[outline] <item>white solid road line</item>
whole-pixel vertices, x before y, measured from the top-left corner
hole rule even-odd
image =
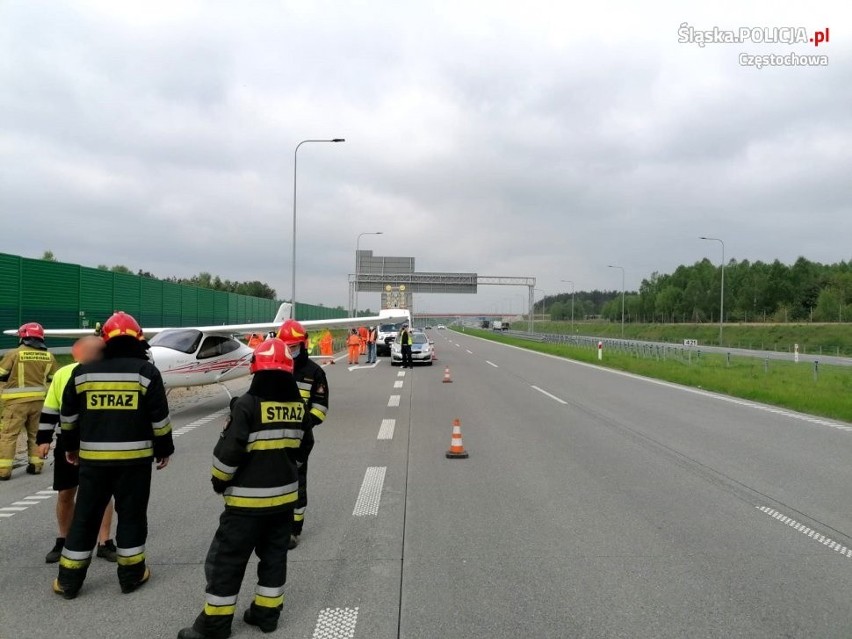
[[[490,361],[486,360],[486,363],[493,367],[498,368],[500,367],[496,364]]]
[[[390,407],[396,407],[400,406],[400,395],[391,395],[388,402],[387,406]]]
[[[394,388],[402,388],[404,383],[402,380],[399,380],[394,382]]]
[[[544,390],[537,386],[533,385],[532,384],[531,388],[566,406],[568,402],[567,402],[556,396]]]
[[[365,474],[353,512],[353,516],[357,517],[366,516],[374,516],[378,514],[382,490],[386,472],[386,467],[368,467]]]
[[[852,558],[852,550],[820,534],[803,524],[792,519],[773,509],[766,507],[757,506],[758,510],[765,513],[810,537],[812,539],[848,558]]]
[[[312,639],[354,639],[357,622],[359,607],[352,608],[327,608],[320,611],[312,637]]]
[[[389,440],[393,438],[395,427],[396,419],[383,419],[380,429],[378,433],[377,439],[382,440]]]

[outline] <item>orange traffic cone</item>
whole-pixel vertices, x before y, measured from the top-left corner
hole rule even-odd
[[[445,383],[452,383],[453,380],[451,378],[449,367],[445,367],[445,370],[442,382]]]
[[[454,419],[452,436],[450,448],[446,453],[446,458],[468,458],[469,456],[463,445],[460,421],[459,419]]]
[[[433,346],[432,355],[432,361],[438,361],[436,350]]]

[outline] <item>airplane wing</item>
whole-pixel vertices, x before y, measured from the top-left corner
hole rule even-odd
[[[274,320],[270,322],[243,324],[203,326],[169,327],[153,328],[143,327],[144,337],[149,338],[164,331],[179,328],[190,328],[210,334],[220,334],[225,335],[255,333],[264,333],[277,330],[285,320],[290,317],[292,306],[288,303],[282,303]],[[379,316],[300,321],[308,330],[327,328],[343,328],[383,323],[394,323],[402,321],[410,321],[410,314],[408,310],[402,309],[381,310]],[[57,338],[77,338],[96,334],[93,329],[45,329],[45,336]],[[17,329],[3,331],[5,335],[17,336]]]

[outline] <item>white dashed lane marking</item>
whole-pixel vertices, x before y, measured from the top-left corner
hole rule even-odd
[[[397,376],[401,378],[404,377],[405,377],[406,372],[404,371],[399,371],[397,374]]]
[[[27,496],[20,500],[13,502],[10,506],[0,507],[0,519],[6,519],[55,496],[58,492],[51,489],[37,491],[35,494]],[[173,431],[172,435],[175,439],[228,413],[229,409],[225,408],[206,416],[196,420],[187,425]]]
[[[394,388],[402,388],[404,383],[403,381],[399,380],[394,382]]]
[[[794,520],[771,508],[758,506],[757,508],[762,512],[768,514],[777,520],[808,536],[815,541],[835,551],[848,558],[852,558],[852,550],[836,542],[801,523]]]
[[[396,419],[383,419],[380,429],[378,433],[377,439],[384,440],[389,440],[393,438],[395,427]]]
[[[352,608],[327,608],[322,610],[319,614],[313,634],[311,639],[353,639],[355,636],[359,607]]]
[[[466,352],[469,354],[473,354],[471,350],[467,349],[466,348]]]
[[[179,437],[224,415],[228,414],[231,411],[227,408],[224,408],[207,416],[194,421],[184,426],[173,431],[173,438]]]
[[[531,388],[560,403],[567,406],[567,402],[556,396],[542,389],[538,386],[532,385]]]
[[[20,500],[13,502],[10,506],[0,507],[0,519],[7,519],[21,512],[25,511],[30,507],[38,504],[47,499],[51,499],[57,492],[52,490],[42,490],[32,495],[27,496]]]
[[[385,479],[386,467],[368,467],[365,474],[353,512],[353,516],[357,517],[368,516],[374,516],[378,514],[384,479]]]
[[[388,407],[398,407],[400,404],[400,395],[391,395],[388,402]]]
[[[490,361],[486,360],[486,363],[493,367],[498,368],[500,367],[496,364]]]

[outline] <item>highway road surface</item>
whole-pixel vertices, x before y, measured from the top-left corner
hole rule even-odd
[[[699,638],[851,637],[852,629],[852,426],[553,358],[448,331],[432,331],[440,357],[435,366],[401,372],[382,358],[374,368],[328,367],[332,405],[328,421],[318,431],[311,466],[308,516],[301,545],[291,553],[282,625],[271,637],[308,639]],[[221,427],[227,398],[222,392],[174,414],[177,452],[168,468],[155,474],[147,549],[153,580],[133,595],[120,595],[112,564],[96,559],[80,598],[67,602],[49,591],[57,569],[42,560],[55,535],[50,477],[15,473],[13,481],[0,485],[0,631],[1,639],[58,638],[170,638],[192,621],[203,603],[203,562],[222,504],[209,485],[210,455]],[[468,460],[445,459],[454,418],[460,419]],[[238,610],[249,604],[254,581],[250,565]],[[263,636],[237,618],[234,637]],[[450,367],[453,384],[441,383],[445,365]]]

